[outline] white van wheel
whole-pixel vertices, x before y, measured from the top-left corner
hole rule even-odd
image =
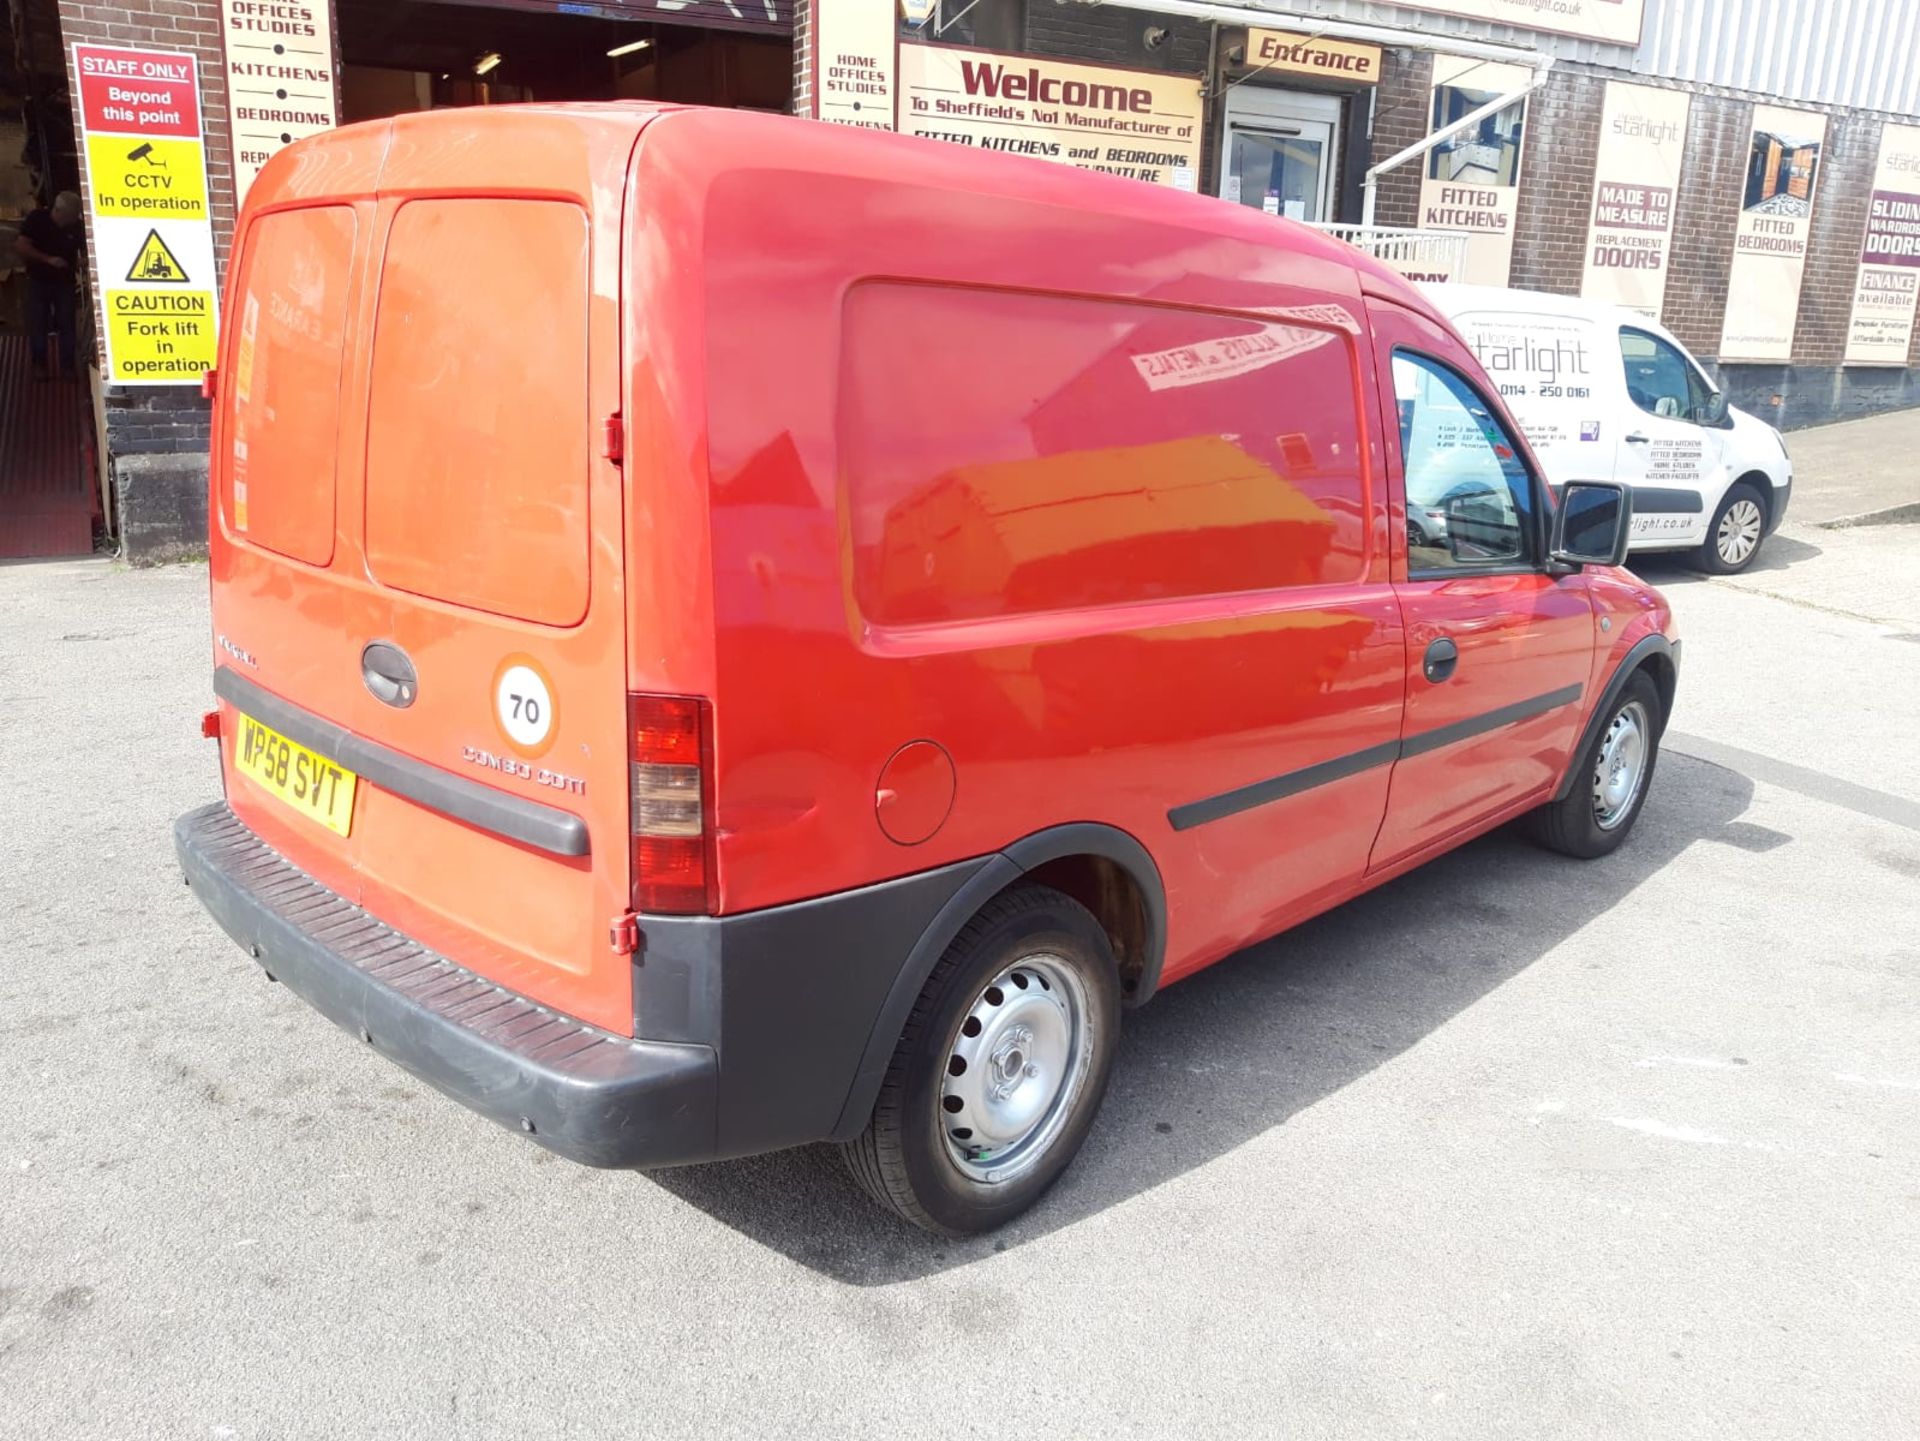
[[[1696,562],[1700,569],[1713,574],[1733,574],[1745,569],[1758,554],[1764,537],[1766,514],[1761,496],[1753,486],[1739,481],[1728,489],[1713,517],[1706,540],[1697,554]]]

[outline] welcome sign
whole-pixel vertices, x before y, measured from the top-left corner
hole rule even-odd
[[[1920,294],[1920,128],[1887,124],[1882,133],[1844,359],[1847,365],[1906,366]]]
[[[1661,312],[1668,275],[1675,210],[1690,107],[1689,96],[1683,92],[1621,82],[1606,83],[1581,295],[1615,303],[1657,319]]]
[[[1022,55],[905,43],[899,46],[899,132],[985,149],[1029,156],[1189,190],[1197,187],[1204,106],[1199,77],[1096,67]]]

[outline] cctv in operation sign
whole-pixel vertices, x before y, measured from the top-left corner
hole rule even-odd
[[[197,67],[191,54],[79,44],[73,46],[88,194],[92,208],[93,265],[101,295],[105,325],[108,383],[124,385],[193,385],[214,365],[217,321],[214,255]]]

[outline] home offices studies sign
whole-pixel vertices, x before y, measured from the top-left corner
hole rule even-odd
[[[196,385],[214,364],[217,321],[214,255],[197,67],[192,54],[76,44],[73,48],[88,198],[92,208],[93,266],[102,299],[109,383],[120,385]]]

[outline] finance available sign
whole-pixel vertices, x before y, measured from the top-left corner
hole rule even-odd
[[[1657,319],[1662,309],[1669,268],[1677,194],[1691,102],[1684,92],[1621,82],[1606,83],[1581,295],[1612,302]]]
[[[980,149],[1029,156],[1188,190],[1195,189],[1200,160],[1204,104],[1198,77],[1096,67],[1018,55],[907,43],[899,46],[900,101],[897,128],[902,133],[943,140]]]
[[[1844,360],[1847,365],[1907,365],[1920,295],[1920,128],[1889,124],[1883,128]]]
[[[297,139],[335,127],[337,119],[331,7],[327,0],[222,0],[221,6],[236,206],[243,202],[261,167],[279,150]]]
[[[217,320],[214,256],[197,67],[192,54],[77,44],[73,48],[88,197],[92,210],[93,261],[102,303],[109,384],[195,385],[214,363]]]

